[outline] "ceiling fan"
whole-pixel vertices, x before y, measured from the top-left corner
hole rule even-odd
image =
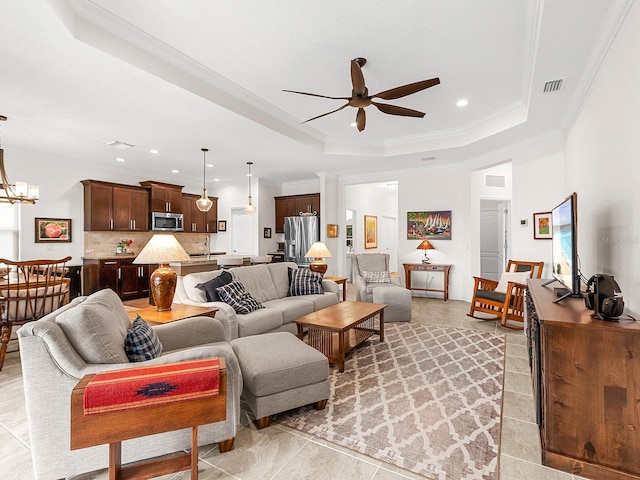
[[[374,98],[379,98],[385,100],[391,100],[403,97],[420,91],[439,84],[440,80],[438,77],[417,82],[394,88],[372,95],[368,95],[368,90],[365,84],[362,68],[368,60],[359,57],[351,60],[351,69],[352,93],[351,97],[334,97],[304,92],[289,90],[282,90],[286,92],[332,99],[346,100],[347,103],[336,109],[309,119],[303,122],[304,123],[320,118],[343,109],[349,106],[359,109],[356,116],[356,125],[359,131],[365,130],[366,120],[365,108],[373,104],[377,109],[384,113],[394,115],[424,118],[425,113],[404,107],[386,104],[373,101]]]

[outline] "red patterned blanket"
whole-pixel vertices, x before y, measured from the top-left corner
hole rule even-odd
[[[85,415],[89,415],[144,407],[191,399],[210,397],[218,394],[220,377],[219,368],[219,359],[215,358],[154,366],[120,370],[96,374],[85,387],[83,399]]]

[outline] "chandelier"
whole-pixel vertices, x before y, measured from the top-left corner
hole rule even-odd
[[[251,166],[254,162],[246,162],[248,166],[248,175],[247,173],[248,181],[248,203],[244,206],[243,210],[245,214],[249,215],[253,215],[256,211],[256,207],[252,204],[251,185],[251,176],[252,178],[251,170]]]
[[[0,191],[0,203],[26,203],[35,204],[39,197],[39,187],[36,185],[30,185],[26,182],[22,181],[18,181],[13,184],[10,182],[6,173],[4,161],[4,150],[2,149],[1,138],[0,134],[0,178],[1,182]],[[6,121],[8,117],[0,115],[0,121]]]
[[[203,212],[207,212],[212,208],[213,202],[209,199],[207,195],[206,182],[206,152],[209,150],[206,148],[200,148],[203,153],[203,191],[201,197],[195,202],[198,209]]]

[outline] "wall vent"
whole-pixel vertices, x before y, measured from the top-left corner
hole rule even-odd
[[[543,88],[543,93],[549,93],[558,91],[562,88],[564,81],[564,79],[556,79],[558,80],[553,80],[545,82]]]
[[[506,180],[505,176],[499,175],[485,175],[485,186],[488,187],[504,188],[506,184]]]

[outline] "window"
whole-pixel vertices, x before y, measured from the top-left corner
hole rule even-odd
[[[0,203],[0,258],[4,258],[12,260],[18,260],[19,244],[19,206],[6,203]]]

